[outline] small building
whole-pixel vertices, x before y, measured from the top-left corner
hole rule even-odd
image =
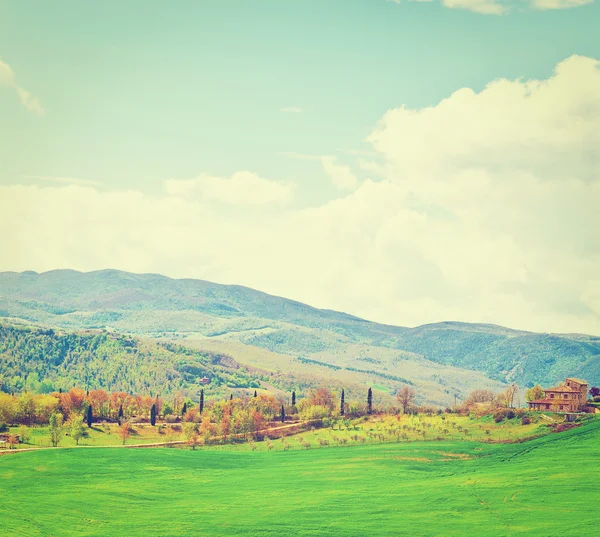
[[[204,385],[210,384],[211,381],[210,378],[206,377],[204,377],[200,379],[200,383]]]
[[[563,412],[568,413],[585,411],[587,400],[587,391],[588,385],[586,381],[574,378],[567,378],[563,385],[548,389],[544,389],[544,398],[527,402],[531,410],[543,410],[551,412]]]

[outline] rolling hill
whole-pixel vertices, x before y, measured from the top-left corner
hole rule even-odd
[[[392,394],[399,382],[414,383],[425,401],[448,405],[456,394],[460,396],[474,387],[500,388],[503,383],[515,382],[522,386],[554,383],[569,375],[582,377],[594,384],[600,383],[600,337],[574,334],[539,334],[492,325],[445,322],[410,328],[378,324],[343,313],[321,309],[240,286],[222,285],[195,279],[172,279],[158,274],[135,274],[114,270],[106,270],[84,273],[71,270],[57,270],[39,274],[31,271],[0,273],[0,317],[64,329],[103,329],[153,338],[173,340],[196,349],[217,349],[230,354],[238,361],[285,374],[292,369],[297,375],[359,385],[376,384],[383,394]]]

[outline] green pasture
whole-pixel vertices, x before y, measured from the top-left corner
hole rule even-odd
[[[428,416],[424,415],[414,416],[408,415],[375,417],[367,421],[362,419],[346,420],[333,420],[331,426],[307,431],[299,434],[287,436],[282,440],[221,446],[225,449],[258,450],[302,449],[307,442],[312,447],[373,443],[404,442],[436,440],[514,441],[547,432],[543,422],[534,416],[531,424],[522,425],[520,419],[505,420],[496,424],[491,416],[476,418],[449,414]],[[131,435],[126,441],[125,445],[146,444],[186,440],[180,424],[169,425],[170,433],[165,429],[159,435],[159,429],[148,424],[132,424]],[[79,442],[80,446],[112,446],[122,445],[122,440],[118,434],[118,425],[109,423],[86,428],[85,435]],[[17,449],[51,446],[48,426],[28,428],[29,438],[27,442],[16,446]],[[66,427],[59,445],[63,447],[75,447],[75,442],[68,434]],[[10,430],[17,435],[20,431],[20,427],[15,427]]]
[[[0,456],[0,525],[7,536],[226,536],[231,535],[318,536],[510,536],[514,535],[567,536],[590,535],[597,531],[600,475],[598,464],[600,421],[593,420],[576,429],[518,444],[491,444],[453,440],[358,445],[286,451],[228,451],[206,448],[193,451],[163,448],[123,449],[51,449]]]
[[[115,423],[99,425],[95,424],[90,428],[85,427],[85,433],[79,442],[79,446],[115,446],[124,444],[118,434],[119,425]],[[184,439],[180,425],[177,426],[178,430],[168,435],[159,433],[157,428],[147,424],[134,424],[131,435],[126,441],[126,445],[141,444],[147,444]],[[27,428],[28,438],[27,442],[15,446],[16,449],[39,448],[47,448],[51,446],[48,426],[38,426]],[[69,434],[68,425],[65,427],[58,447],[76,447],[76,442]],[[17,434],[21,433],[22,427],[11,427],[10,432]]]

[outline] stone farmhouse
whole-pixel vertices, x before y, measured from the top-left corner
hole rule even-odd
[[[566,378],[564,385],[548,389],[544,389],[544,398],[527,402],[531,410],[543,410],[553,412],[564,412],[568,413],[579,412],[585,412],[586,408],[588,385],[586,381],[574,378]]]

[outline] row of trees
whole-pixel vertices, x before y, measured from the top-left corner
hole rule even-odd
[[[61,391],[49,394],[34,394],[28,391],[15,396],[0,391],[0,423],[24,424],[28,426],[47,424],[52,414],[56,412],[61,414],[65,423],[73,416],[78,415],[84,416],[86,421],[128,421],[132,419],[150,421],[154,424],[161,417],[168,421],[180,421],[186,414],[195,412],[202,413],[205,407],[204,390],[200,392],[199,401],[195,402],[180,392],[167,400],[158,396],[140,395],[133,395],[123,392],[109,392],[100,389],[87,391],[77,388],[73,388],[65,392]],[[343,389],[339,398],[333,391],[327,388],[310,389],[305,397],[297,402],[295,390],[291,395],[291,404],[279,398],[270,395],[254,393],[253,397],[235,397],[231,394],[228,401],[211,400],[207,405],[211,416],[222,411],[223,405],[227,405],[238,410],[242,407],[253,410],[258,406],[265,419],[270,420],[288,415],[297,415],[304,420],[317,419],[330,416],[337,411],[341,415],[360,415],[373,413],[373,402],[372,389],[368,390],[366,403],[355,401],[347,403]]]
[[[162,399],[145,396],[134,396],[121,392],[115,392],[109,393],[103,390],[94,390],[87,392],[76,387],[67,392],[47,394],[34,394],[26,391],[18,396],[0,392],[0,423],[24,424],[30,426],[49,423],[50,416],[56,412],[60,413],[65,421],[74,415],[86,416],[89,412],[93,420],[103,420],[116,421],[124,417],[139,416],[149,418],[152,405],[162,406]]]
[[[322,387],[309,390],[299,401],[294,390],[291,395],[291,403],[268,394],[254,392],[251,396],[234,397],[232,393],[227,400],[212,400],[205,402],[203,389],[195,402],[179,392],[167,400],[158,396],[138,395],[100,390],[85,391],[74,387],[68,391],[49,394],[32,394],[28,392],[15,396],[0,392],[0,423],[21,424],[29,426],[48,424],[53,413],[61,415],[65,424],[80,418],[90,426],[95,421],[148,421],[154,426],[159,419],[170,422],[180,421],[199,424],[204,423],[204,428],[218,427],[221,434],[257,432],[266,423],[276,420],[284,421],[290,416],[303,420],[317,420],[337,416],[350,418],[382,412],[382,409],[374,409],[372,388],[368,389],[364,400],[347,401],[344,388],[338,394],[328,388]],[[511,408],[519,405],[517,387],[513,384],[500,393],[483,389],[475,390],[454,410],[468,412],[476,408],[478,412],[492,412],[497,408]],[[415,406],[417,395],[412,386],[404,385],[397,392],[397,405],[396,410],[389,408],[384,411],[410,413],[419,408]],[[527,391],[526,400],[541,397],[541,388],[537,386]],[[600,393],[599,388],[591,388],[591,396],[596,389]]]

